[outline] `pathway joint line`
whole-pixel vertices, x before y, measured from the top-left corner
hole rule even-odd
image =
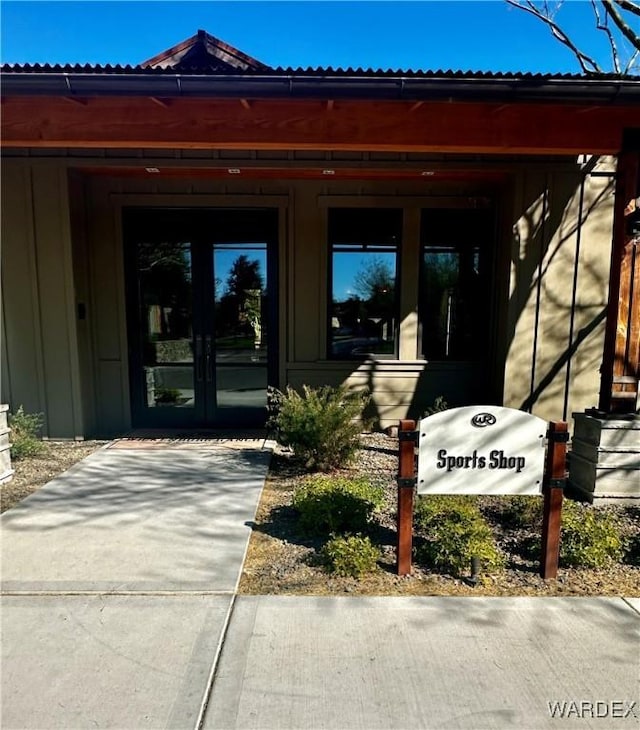
[[[169,597],[174,596],[178,597],[191,596],[235,596],[234,591],[228,590],[214,590],[210,591],[206,590],[166,591],[93,591],[89,590],[49,591],[27,591],[12,590],[8,591],[1,591],[0,596],[4,597],[19,596],[19,597],[30,596],[36,597],[43,596],[114,596],[118,597],[137,596],[164,596]]]
[[[204,724],[205,718],[212,692],[222,652],[226,639],[231,619],[235,606],[238,594],[234,591],[229,605],[216,650],[202,700],[200,709],[195,723],[194,730],[202,730]]]
[[[627,597],[621,596],[621,598],[626,605],[630,607],[633,611],[639,615],[640,615],[640,609],[639,609],[634,605],[628,601]]]

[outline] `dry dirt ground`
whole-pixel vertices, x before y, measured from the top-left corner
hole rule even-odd
[[[383,548],[383,557],[375,573],[360,579],[342,578],[327,574],[318,561],[318,551],[323,544],[300,533],[291,503],[294,488],[306,474],[285,450],[278,448],[273,458],[269,475],[259,506],[240,585],[240,592],[254,594],[284,594],[451,595],[607,595],[640,596],[640,567],[622,563],[598,570],[560,569],[558,579],[544,582],[537,574],[537,561],[517,549],[531,535],[525,528],[506,529],[496,517],[500,498],[483,498],[483,511],[494,527],[499,546],[507,556],[507,569],[493,575],[485,575],[474,588],[461,579],[435,574],[415,564],[411,576],[400,577],[394,574],[397,441],[382,434],[363,435],[361,448],[353,465],[341,473],[354,475],[366,474],[385,486],[386,503],[371,536]],[[86,456],[107,443],[103,441],[44,442],[43,454],[14,463],[15,475],[11,481],[0,486],[0,508],[5,511]],[[601,507],[613,512],[626,535],[640,540],[640,507]]]
[[[15,461],[12,465],[15,471],[12,479],[4,484],[0,485],[0,512],[4,512],[41,487],[57,475],[65,471],[74,464],[105,444],[107,441],[84,441],[78,442],[68,441],[62,442],[48,441],[42,443],[42,453],[34,457],[30,457]]]
[[[612,565],[606,569],[560,569],[557,580],[544,581],[538,575],[538,559],[520,548],[537,535],[529,528],[506,527],[499,518],[502,497],[479,498],[482,510],[493,527],[499,547],[507,558],[507,569],[492,575],[484,575],[475,587],[464,580],[434,573],[415,564],[411,575],[400,577],[394,573],[397,451],[397,440],[382,434],[363,435],[361,448],[353,465],[340,474],[367,475],[385,486],[386,504],[370,537],[383,548],[383,557],[374,573],[359,579],[337,577],[326,572],[317,557],[323,543],[302,534],[298,528],[296,514],[291,505],[293,490],[305,474],[285,450],[278,449],[274,455],[269,475],[258,510],[240,585],[240,592],[251,594],[285,594],[446,595],[492,595],[497,596],[534,595],[584,595],[640,596],[640,567],[622,563]],[[598,507],[614,514],[626,537],[640,539],[640,507],[616,506]]]

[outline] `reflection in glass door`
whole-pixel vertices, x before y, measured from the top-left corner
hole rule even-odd
[[[267,384],[275,383],[276,371],[274,336],[277,320],[274,297],[270,295],[275,283],[274,253],[277,234],[277,211],[264,209],[241,210],[127,209],[124,214],[127,303],[132,419],[134,427],[181,427],[223,425],[261,425],[265,422]]]
[[[234,243],[214,244],[213,255],[215,358],[216,406],[220,409],[251,408],[255,409],[266,408],[267,386],[268,382],[267,361],[269,327],[268,316],[267,243],[238,244]]]
[[[136,248],[136,267],[138,272],[142,369],[144,376],[144,407],[154,409],[195,409],[193,300],[191,243],[171,240],[156,242],[140,242]]]

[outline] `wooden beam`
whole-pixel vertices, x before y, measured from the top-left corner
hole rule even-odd
[[[72,96],[63,97],[64,100],[75,105],[86,107],[88,104],[88,99]]]
[[[163,99],[156,97],[149,97],[150,100],[157,105],[163,108],[169,108],[171,104],[171,100],[167,99]]]
[[[325,100],[263,100],[248,119],[237,114],[239,99],[203,99],[176,98],[168,108],[149,109],[148,98],[92,98],[89,106],[80,109],[58,97],[16,97],[3,110],[1,136],[3,146],[65,147],[184,148],[396,151],[537,154],[615,154],[620,148],[623,128],[635,120],[640,124],[640,112],[637,108],[617,107],[595,109],[587,115],[577,115],[578,107],[563,105],[513,104],[496,115],[497,104],[473,103],[426,102],[408,115],[406,101],[341,101],[327,116]]]

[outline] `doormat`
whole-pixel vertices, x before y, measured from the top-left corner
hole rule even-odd
[[[152,430],[137,430],[116,439],[105,448],[124,449],[252,449],[273,449],[273,442],[267,439],[267,433],[264,429],[256,430],[171,431],[151,429]]]

